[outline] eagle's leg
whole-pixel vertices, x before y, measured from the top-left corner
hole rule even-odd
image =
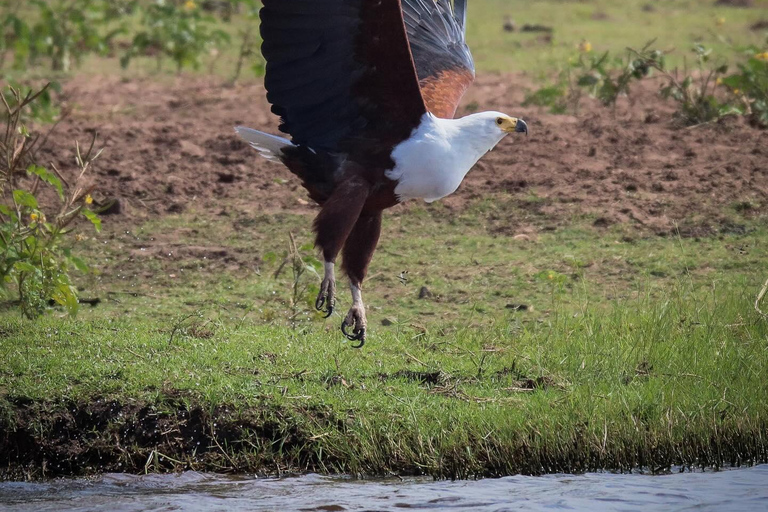
[[[325,261],[324,264],[325,272],[315,304],[317,310],[325,313],[324,319],[330,317],[333,312],[335,304],[335,291],[336,289],[334,269],[335,265],[333,261]]]
[[[335,306],[335,294],[336,288],[334,271],[336,258],[353,228],[359,216],[368,194],[369,188],[366,183],[356,180],[348,180],[338,185],[331,197],[323,205],[321,211],[314,222],[314,229],[317,235],[315,245],[322,250],[325,272],[315,304],[316,309],[325,313],[326,319],[332,314]]]
[[[361,342],[354,348],[361,348],[365,342],[367,324],[365,306],[362,299],[362,283],[367,273],[368,268],[380,236],[382,214],[380,210],[372,213],[364,212],[357,221],[352,231],[344,244],[343,253],[343,263],[344,269],[349,277],[353,303],[342,324],[342,332],[351,340]],[[348,328],[353,329],[348,332]]]
[[[353,304],[342,323],[341,329],[344,335],[351,341],[359,341],[359,345],[353,345],[354,348],[360,348],[365,344],[367,322],[364,304],[362,300],[362,291],[360,286],[351,282],[350,287],[353,300]],[[349,327],[352,331],[348,332]]]

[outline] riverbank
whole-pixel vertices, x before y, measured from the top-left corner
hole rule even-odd
[[[578,119],[538,114],[539,135],[499,147],[471,173],[457,194],[433,206],[410,202],[386,212],[381,242],[365,285],[370,337],[363,351],[349,348],[338,328],[351,299],[341,285],[335,316],[325,320],[313,308],[321,266],[312,247],[311,221],[316,212],[285,168],[258,160],[228,129],[238,105],[233,91],[223,89],[221,102],[199,104],[200,119],[218,115],[214,128],[188,122],[189,111],[175,107],[188,85],[150,86],[131,113],[111,112],[110,122],[94,121],[108,147],[94,171],[98,178],[94,201],[117,199],[121,209],[104,217],[100,234],[85,227],[73,250],[92,266],[90,272],[74,276],[82,297],[94,300],[72,321],[57,310],[34,322],[21,320],[11,306],[0,314],[0,479],[29,479],[102,473],[193,470],[277,475],[309,471],[367,476],[422,474],[446,478],[645,468],[663,470],[671,465],[720,466],[766,461],[767,423],[768,326],[753,307],[768,265],[762,132],[742,123],[680,132],[667,123],[646,123],[643,107],[627,105],[625,114],[589,113],[589,134]],[[97,94],[51,138],[51,158],[63,169],[68,145],[108,103],[104,85],[94,82]],[[498,76],[477,84],[486,109],[496,102]],[[258,128],[269,128],[265,104],[252,103],[252,115]],[[646,90],[657,113],[670,108]],[[170,136],[164,127],[183,127],[188,133]],[[158,118],[136,114],[154,106]],[[179,144],[180,154],[169,152],[168,144]],[[264,97],[256,85],[249,96]]]
[[[33,323],[3,319],[0,410],[0,463],[2,479],[22,479],[121,471],[132,472],[184,470],[278,474],[309,471],[367,476],[427,474],[441,479],[599,470],[666,469],[671,465],[720,466],[765,461],[768,453],[768,385],[762,377],[768,369],[768,326],[752,307],[752,287],[745,283],[721,284],[710,293],[689,293],[682,285],[664,301],[640,299],[621,301],[607,310],[585,306],[581,315],[553,313],[548,320],[531,324],[501,321],[482,329],[419,333],[409,327],[380,333],[363,351],[350,351],[333,329],[238,326],[224,323],[176,332],[148,322],[112,320],[76,322],[48,319]]]

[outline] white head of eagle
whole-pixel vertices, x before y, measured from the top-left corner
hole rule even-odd
[[[266,61],[265,89],[273,112],[281,118],[280,131],[291,135],[291,140],[238,126],[237,132],[266,158],[283,163],[297,177],[321,209],[313,224],[325,263],[325,274],[315,306],[330,317],[335,305],[335,261],[341,252],[344,269],[350,280],[353,304],[341,325],[344,335],[362,345],[366,336],[366,318],[361,287],[381,232],[382,211],[409,197],[434,201],[454,192],[475,163],[511,132],[528,132],[524,121],[498,112],[484,112],[453,119],[462,96],[475,78],[474,63],[464,36],[466,0],[264,0],[260,14],[263,57]]]
[[[421,122],[410,137],[397,146],[391,154],[396,166],[385,173],[387,177],[397,182],[395,192],[400,200],[412,198],[422,198],[429,203],[453,193],[459,186],[466,175],[481,157],[496,146],[507,135],[514,132],[527,133],[527,124],[520,119],[508,116],[502,113],[490,111],[472,114],[458,119],[441,119],[429,113],[425,114]]]

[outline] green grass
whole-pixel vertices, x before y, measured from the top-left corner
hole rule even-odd
[[[714,49],[715,53],[730,56],[733,49],[746,45],[766,46],[766,31],[753,31],[748,27],[765,17],[768,0],[755,0],[753,8],[738,8],[715,5],[714,0],[659,1],[633,0],[594,0],[586,2],[570,0],[544,0],[535,2],[520,0],[473,0],[469,5],[467,41],[472,50],[479,72],[525,72],[537,78],[550,75],[575,54],[581,41],[588,40],[596,52],[609,51],[620,55],[628,46],[638,48],[654,38],[659,49],[673,50],[667,61],[671,65],[683,65],[686,57],[690,63],[694,43],[701,43]],[[88,74],[121,74],[125,76],[148,75],[161,79],[176,72],[169,59],[164,64],[162,73],[157,74],[157,60],[153,57],[137,58],[126,71],[119,68],[119,49],[113,58],[88,57],[78,72]],[[234,74],[239,48],[241,31],[250,23],[244,16],[235,16],[231,22],[219,24],[231,37],[231,44],[219,51],[215,57],[205,57],[198,72],[229,78]],[[553,29],[551,40],[543,37],[541,33],[519,31],[524,24],[549,26]],[[51,71],[40,68],[23,71],[23,76],[51,78]],[[503,30],[505,16],[513,19],[519,30],[510,33]],[[140,26],[137,18],[128,24],[135,30]],[[243,73],[243,79],[254,75],[247,69]],[[122,42],[127,45],[131,39],[123,37]]]
[[[581,301],[603,308],[616,299],[636,298],[642,292],[661,299],[679,279],[688,279],[694,288],[708,287],[712,282],[740,279],[761,282],[761,269],[768,267],[768,244],[762,217],[752,220],[737,213],[725,212],[733,225],[718,237],[691,238],[649,236],[620,225],[604,230],[592,227],[592,218],[574,219],[570,225],[549,232],[546,219],[533,219],[534,232],[519,240],[503,230],[525,218],[516,198],[495,197],[454,212],[441,205],[411,206],[385,218],[382,240],[372,262],[364,294],[368,305],[372,339],[387,328],[379,324],[383,320],[430,329],[485,325],[488,321],[520,318],[533,322],[548,315],[554,303],[565,302],[569,311],[578,311]],[[300,323],[324,323],[311,305],[318,290],[318,275],[308,271],[298,282],[300,302],[293,304],[294,278],[288,268],[275,277],[289,245],[289,232],[294,235],[306,258],[314,258],[310,215],[233,213],[228,217],[209,217],[202,211],[162,217],[125,232],[119,229],[89,238],[78,250],[87,261],[93,262],[95,273],[80,280],[84,296],[98,296],[106,301],[96,309],[83,309],[83,319],[149,314],[167,321],[185,314],[210,311],[241,321],[286,325],[286,318],[298,311]],[[338,314],[324,322],[335,329],[349,305],[349,291],[340,284]],[[514,304],[530,306],[523,315],[511,309]],[[427,287],[433,297],[419,299],[420,288]]]
[[[584,306],[577,316],[557,307],[541,322],[488,321],[483,329],[465,328],[449,333],[420,333],[406,327],[383,331],[363,350],[350,350],[334,330],[327,332],[319,325],[304,329],[198,320],[197,327],[174,331],[171,325],[133,318],[70,322],[50,317],[35,323],[3,318],[0,370],[4,427],[16,435],[6,436],[2,464],[13,475],[23,463],[40,475],[40,459],[47,460],[48,474],[124,469],[138,472],[154,449],[166,457],[157,467],[256,471],[262,473],[308,470],[372,475],[425,473],[444,478],[599,469],[668,468],[671,464],[716,465],[764,460],[768,385],[762,377],[768,370],[768,324],[751,309],[756,286],[742,282],[714,285],[709,292],[694,293],[683,281],[660,301],[643,296],[614,302],[608,309]],[[15,448],[19,438],[53,448],[23,455]],[[140,435],[154,425],[179,433],[145,442]],[[76,461],[61,455],[62,448],[50,440],[77,440]],[[200,417],[194,435],[186,430],[186,418]],[[109,404],[112,415],[98,408],[99,403]]]
[[[766,34],[749,30],[749,26],[761,19],[768,2],[759,0],[749,9],[718,6],[711,0],[663,1],[629,0],[625,1],[599,0],[584,2],[566,0],[529,2],[512,0],[477,0],[469,3],[468,41],[481,71],[525,71],[535,75],[546,74],[563,65],[567,58],[575,53],[580,42],[584,40],[591,42],[595,52],[610,51],[615,54],[622,52],[627,47],[641,48],[646,42],[656,38],[657,48],[677,50],[670,56],[669,65],[682,65],[684,56],[690,59],[692,44],[699,42],[713,48],[716,54],[726,52],[733,46],[752,44],[766,45]],[[520,32],[519,27],[525,24],[549,26],[553,28],[552,41],[540,39],[541,34]],[[518,25],[518,31],[510,33],[502,30],[504,16],[508,16]],[[721,26],[717,22],[719,18],[725,19]]]
[[[98,275],[81,281],[85,295],[98,295],[106,301],[72,321],[54,314],[34,322],[20,320],[13,311],[0,315],[0,422],[9,432],[0,465],[13,477],[112,471],[185,468],[270,473],[307,470],[371,475],[424,473],[444,478],[601,469],[666,468],[672,464],[719,465],[766,459],[767,415],[768,323],[752,308],[768,258],[764,225],[744,218],[742,233],[709,238],[647,237],[621,226],[603,233],[583,219],[564,229],[539,234],[537,241],[518,241],[495,233],[505,203],[494,206],[484,201],[455,214],[439,207],[412,207],[389,217],[366,291],[372,333],[364,350],[352,350],[339,334],[340,315],[324,321],[311,308],[317,277],[301,277],[298,304],[291,306],[293,282],[288,272],[273,278],[280,261],[269,256],[286,248],[289,230],[305,243],[310,217],[284,214],[210,219],[194,212],[149,222],[128,233],[106,232],[87,242],[88,259],[97,262]],[[182,246],[223,248],[240,262],[238,268],[190,254],[140,256],[165,237]],[[417,299],[420,286],[426,285],[437,297]],[[341,286],[340,312],[348,305],[347,291]],[[529,304],[529,311],[513,311],[506,304]],[[405,285],[397,276],[408,269]],[[16,446],[34,446],[22,453]]]

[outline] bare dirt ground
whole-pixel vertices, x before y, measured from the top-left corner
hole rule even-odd
[[[479,198],[519,198],[521,205],[549,224],[562,225],[578,214],[592,216],[597,227],[627,222],[651,233],[666,234],[683,224],[692,236],[711,234],[728,206],[757,212],[768,198],[768,134],[734,118],[712,125],[683,129],[671,122],[674,106],[655,95],[658,84],[649,81],[633,93],[631,103],[624,98],[615,112],[587,100],[578,116],[554,116],[537,107],[521,108],[528,80],[516,75],[483,75],[466,96],[460,115],[471,109],[503,111],[528,120],[530,137],[510,136],[476,166],[457,193],[443,201],[450,209],[459,209]],[[92,176],[97,186],[96,200],[118,199],[120,212],[116,217],[132,223],[160,215],[194,209],[219,214],[225,209],[241,209],[248,212],[310,212],[315,209],[294,177],[282,166],[263,160],[234,134],[233,127],[240,124],[277,134],[277,119],[270,112],[262,85],[254,84],[229,87],[212,78],[182,77],[165,83],[99,77],[77,78],[64,85],[64,96],[72,112],[57,128],[41,156],[44,163],[54,162],[60,169],[72,168],[75,139],[85,144],[96,131],[105,150]],[[508,218],[512,234],[519,219]]]

